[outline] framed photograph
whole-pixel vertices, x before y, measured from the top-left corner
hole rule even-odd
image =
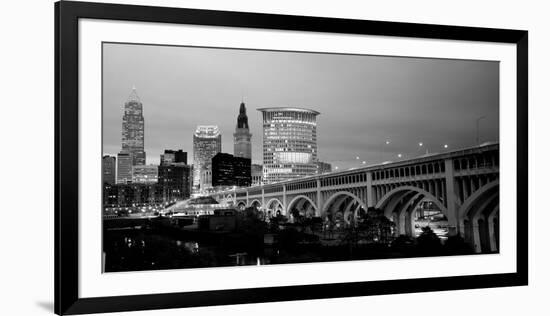
[[[527,285],[527,31],[189,9],[62,1],[55,4],[56,55],[55,310],[60,315],[280,301]]]

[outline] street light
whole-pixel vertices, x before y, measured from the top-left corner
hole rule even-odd
[[[398,156],[398,158],[402,158],[402,154],[400,153],[396,156]]]
[[[449,147],[447,146],[449,145],[445,144],[442,146],[446,149]]]

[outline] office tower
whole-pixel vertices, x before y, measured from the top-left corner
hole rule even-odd
[[[132,153],[126,152],[120,152],[117,156],[117,183],[128,183],[132,181],[132,171],[133,164],[132,166],[133,160]]]
[[[105,183],[112,185],[116,183],[116,157],[107,155],[105,155],[102,159],[102,173],[103,175],[102,182]]]
[[[263,108],[258,110],[262,112],[263,120],[263,170],[265,183],[272,183],[292,179],[299,178],[317,173],[317,151],[316,118],[320,113],[316,111],[307,109],[287,107],[276,107],[274,108]]]
[[[245,102],[242,102],[240,105],[239,114],[237,119],[237,123],[235,133],[233,134],[234,138],[234,157],[241,157],[251,159],[252,152],[252,148],[251,139],[252,135],[249,131],[248,118],[246,112]]]
[[[200,179],[201,171],[208,167],[211,163],[212,157],[221,151],[221,135],[217,126],[198,126],[193,136],[193,185],[194,191],[199,192],[200,190]]]
[[[212,187],[218,187],[233,186],[246,187],[251,185],[251,159],[240,157],[236,157],[230,154],[224,153],[217,153],[212,159]]]
[[[166,163],[158,166],[158,186],[161,193],[162,202],[168,203],[186,199],[190,197],[191,179],[191,168],[188,164],[177,162],[172,163]]]
[[[122,152],[127,152],[132,154],[132,165],[144,165],[146,160],[144,148],[144,126],[143,107],[134,87],[124,106],[124,112],[122,126]]]

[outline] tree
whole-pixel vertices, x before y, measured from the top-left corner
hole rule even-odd
[[[454,235],[456,236],[450,236],[447,240],[444,245],[444,249],[447,254],[452,255],[464,254],[468,254],[472,253],[472,251],[471,246],[467,244],[463,238],[459,235]]]
[[[421,253],[426,254],[436,254],[441,252],[442,246],[441,242],[439,238],[429,226],[424,226],[426,227],[422,227],[422,232],[417,239],[417,248]]]

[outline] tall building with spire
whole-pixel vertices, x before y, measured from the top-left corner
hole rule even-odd
[[[249,131],[248,118],[246,112],[245,102],[241,102],[237,122],[235,133],[233,134],[234,138],[234,156],[243,158],[252,159],[252,148],[251,139],[252,135]]]
[[[194,192],[200,192],[201,188],[200,187],[201,172],[211,166],[211,160],[217,153],[221,152],[221,135],[217,126],[198,126],[193,136],[193,188]]]
[[[122,126],[122,148],[121,152],[126,153],[130,153],[132,157],[132,165],[145,165],[146,157],[144,149],[144,127],[143,106],[137,94],[135,86],[124,105],[124,112]]]

